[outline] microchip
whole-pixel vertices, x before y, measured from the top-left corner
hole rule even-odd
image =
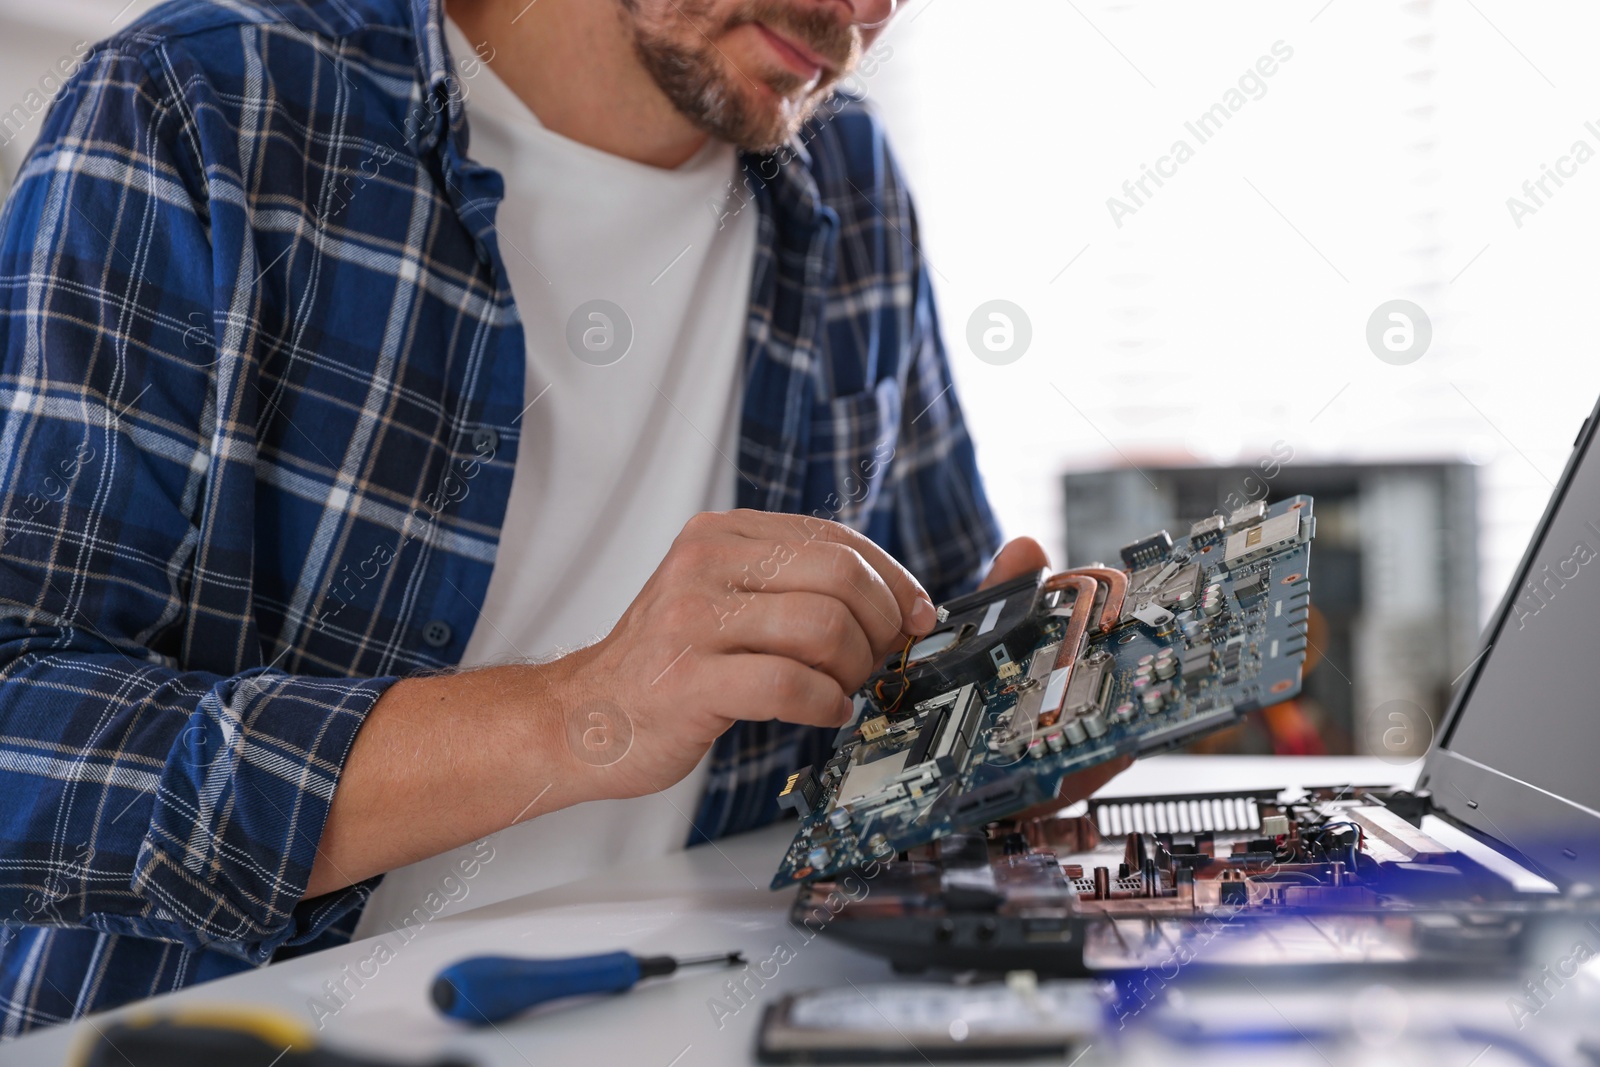
[[[1259,570],[1236,578],[1233,582],[1233,589],[1235,596],[1242,600],[1247,597],[1256,595],[1265,591],[1265,574]]]
[[[1205,675],[1210,669],[1213,646],[1208,642],[1199,642],[1183,653],[1181,670],[1182,676],[1186,679]]]

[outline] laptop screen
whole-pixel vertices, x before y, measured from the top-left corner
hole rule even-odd
[[[1455,752],[1534,786],[1600,811],[1600,774],[1595,773],[1600,751],[1600,602],[1600,458],[1592,447],[1576,471],[1512,597],[1489,652],[1481,659],[1470,700],[1466,702],[1446,744]]]
[[[1439,748],[1429,756],[1421,783],[1433,789],[1436,804],[1463,822],[1532,856],[1590,866],[1600,859],[1600,697],[1600,499],[1600,447],[1594,443],[1596,418],[1592,416],[1487,636],[1488,642],[1456,699]]]

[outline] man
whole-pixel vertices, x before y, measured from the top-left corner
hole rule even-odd
[[[0,219],[0,474],[4,480],[0,591],[0,983],[6,1035],[345,940],[381,875],[523,823],[518,862],[560,881],[622,858],[617,828],[644,826],[657,850],[764,824],[785,775],[819,756],[875,662],[935,625],[932,601],[971,588],[999,542],[948,372],[910,206],[874,118],[834,92],[894,13],[888,0],[451,0],[449,28],[437,0],[264,0],[261,7],[174,3],[98,46],[59,96]],[[1038,544],[1022,539],[998,555],[989,581],[1046,564]]]

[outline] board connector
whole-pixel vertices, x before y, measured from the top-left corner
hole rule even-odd
[[[812,767],[808,765],[790,776],[784,788],[777,798],[780,809],[792,809],[802,818],[809,816],[815,808],[820,792],[820,788],[813,774]]]
[[[1173,547],[1170,533],[1163,529],[1150,536],[1124,546],[1120,551],[1120,555],[1125,565],[1131,569],[1154,565],[1167,557]]]

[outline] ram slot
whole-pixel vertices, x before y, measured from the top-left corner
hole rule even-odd
[[[951,707],[950,703],[943,703],[928,714],[921,729],[911,747],[906,763],[909,768],[920,765],[926,761],[930,750],[939,739],[944,731],[950,717]]]

